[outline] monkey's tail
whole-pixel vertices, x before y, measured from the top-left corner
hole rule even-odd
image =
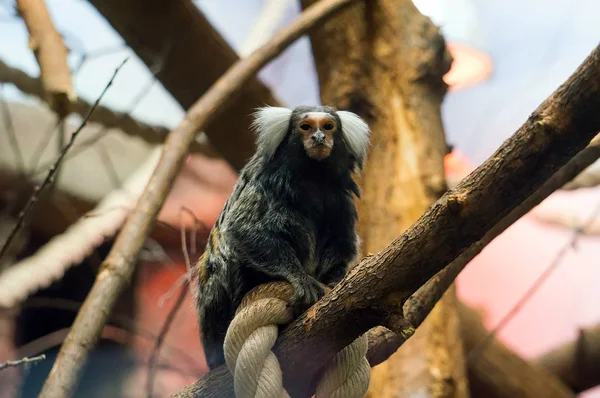
[[[222,285],[215,283],[202,290],[201,295],[199,299],[198,312],[202,343],[207,364],[211,370],[225,363],[223,347],[225,336],[230,322],[234,315],[230,299],[230,295]]]

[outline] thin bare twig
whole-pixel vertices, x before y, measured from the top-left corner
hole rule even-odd
[[[74,300],[60,298],[44,297],[34,297],[23,303],[23,308],[29,308],[56,309],[73,312],[78,312],[81,307],[82,303]],[[158,335],[143,326],[127,315],[119,313],[113,313],[110,317],[110,321],[132,334],[140,337],[148,341],[155,341]],[[178,361],[186,362],[189,371],[200,372],[201,368],[197,359],[198,358],[194,358],[185,351],[168,343],[164,343],[165,348],[172,354],[178,354]],[[23,355],[29,355],[40,352],[39,347],[37,351],[31,350],[24,352],[24,347],[20,347],[19,352]]]
[[[187,277],[182,286],[177,300],[168,314],[153,348],[151,352],[148,366],[147,379],[147,398],[152,398],[155,378],[155,367],[160,351],[162,345],[175,317],[182,305],[186,297],[188,291],[187,286]],[[191,267],[186,238],[185,229],[182,218],[183,208],[180,212],[180,228],[182,252],[185,260],[186,270],[186,275],[188,274]]]
[[[600,158],[600,136],[596,136],[585,149],[576,155],[537,190],[493,227],[478,241],[472,245],[446,267],[427,282],[408,299],[404,307],[407,318],[414,326],[420,325],[439,299],[445,292],[468,263],[480,253],[483,248],[515,222],[574,177],[591,164]]]
[[[98,106],[89,121],[101,124],[107,128],[118,128],[128,135],[134,135],[139,137],[152,144],[158,144],[164,142],[169,130],[161,126],[153,126],[137,120],[127,113],[123,112],[114,111],[104,106]],[[12,84],[23,93],[35,96],[39,98],[44,99],[43,93],[40,80],[32,77],[20,70],[12,67],[1,61],[0,62],[0,82]],[[198,139],[193,142],[189,150],[194,153],[200,153],[208,157],[216,157],[220,156],[206,139]],[[73,112],[83,117],[88,113],[93,105],[80,98],[78,98],[71,106]],[[150,83],[140,91],[140,94],[147,91]],[[139,98],[138,94],[135,98]]]
[[[600,203],[598,203],[593,212],[584,226],[580,228],[575,228],[570,239],[557,253],[551,262],[509,311],[505,314],[494,328],[490,332],[482,342],[472,349],[467,358],[469,362],[477,359],[481,353],[494,339],[497,335],[514,317],[532,297],[536,294],[546,281],[556,270],[561,263],[564,257],[570,250],[574,248],[586,227],[594,222],[600,213]]]
[[[27,364],[38,362],[45,359],[46,358],[45,354],[43,354],[38,356],[29,358],[26,357],[21,359],[17,360],[8,361],[3,363],[0,363],[0,371],[6,368],[13,367],[15,367]]]
[[[45,351],[58,346],[63,342],[68,333],[69,328],[62,328],[49,333],[34,340],[18,348],[18,352],[22,355],[25,353],[36,353]],[[128,343],[128,337],[131,335],[137,335],[137,333],[126,328],[110,325],[106,325],[102,333],[102,338],[116,342],[124,346]],[[175,366],[161,363],[157,365],[160,368],[167,368],[175,371],[183,375],[190,376],[197,374],[196,370],[185,369],[179,366]],[[140,365],[146,366],[148,361],[139,360],[134,361]],[[147,339],[147,336],[140,336]]]
[[[156,364],[160,350],[175,318],[184,301],[188,291],[186,282],[181,287],[177,300],[169,312],[162,327],[150,354],[150,359],[148,362],[148,377],[146,381],[146,389],[148,398],[152,398],[152,391],[154,388],[154,382],[156,370]]]
[[[133,273],[135,260],[140,251],[184,161],[189,146],[194,139],[197,131],[202,131],[227,105],[231,103],[242,86],[252,79],[259,70],[317,23],[321,23],[357,0],[323,0],[308,8],[300,17],[283,29],[267,44],[257,50],[248,57],[237,62],[190,108],[181,124],[169,134],[161,157],[154,173],[139,200],[135,210],[122,228],[96,279],[94,284],[72,326],[69,336],[64,343],[40,394],[40,398],[53,398],[57,396],[70,396],[73,392],[90,348],[94,345],[120,293],[129,282]]]
[[[29,199],[23,210],[19,214],[18,221],[0,250],[0,260],[4,254],[23,225],[26,218],[39,198],[45,187],[51,184],[65,156],[74,143],[74,142],[78,135],[88,122],[89,118],[96,108],[106,92],[112,84],[117,74],[129,58],[126,58],[115,70],[111,78],[90,110],[88,114],[81,124],[78,129],[73,132],[69,141],[49,171],[46,177],[42,183],[37,185],[32,195]]]

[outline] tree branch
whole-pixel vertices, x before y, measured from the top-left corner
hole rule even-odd
[[[549,398],[573,398],[575,394],[556,378],[540,367],[526,361],[514,353],[497,340],[493,340],[481,354],[469,361],[469,378],[472,396],[476,397],[497,398],[536,398],[540,397]],[[488,336],[488,332],[483,325],[476,311],[461,303],[459,308],[462,330],[462,334],[466,352],[470,351],[484,342]]]
[[[89,122],[98,123],[103,125],[108,128],[120,128],[124,133],[137,136],[149,143],[158,144],[164,142],[169,131],[167,128],[159,126],[152,126],[133,118],[130,114],[114,111],[100,104],[90,117]],[[40,80],[32,77],[20,70],[10,66],[0,60],[0,83],[8,83],[12,84],[23,93],[35,96],[43,100],[47,100],[42,89],[42,84]],[[219,156],[216,151],[205,138],[204,140],[195,140],[190,147],[190,152],[200,153],[208,157],[215,157]],[[78,97],[77,99],[71,106],[71,111],[83,117],[87,115],[92,106],[90,103]]]
[[[5,241],[0,248],[0,260],[8,252],[9,248],[13,241],[18,235],[26,220],[31,214],[31,212],[45,189],[52,184],[65,157],[68,152],[73,145],[76,139],[88,122],[90,115],[94,112],[100,101],[112,84],[119,71],[128,59],[125,59],[115,70],[112,76],[86,117],[75,131],[71,135],[70,139],[54,162],[43,181],[35,187],[34,191],[23,208],[19,213],[17,223],[13,228]]]
[[[32,363],[38,362],[45,359],[46,358],[45,354],[29,358],[27,357],[17,360],[13,360],[2,363],[0,363],[0,371],[7,368],[11,367],[15,367],[25,365]]]
[[[472,245],[446,267],[432,278],[408,299],[404,307],[404,312],[409,322],[415,326],[420,325],[427,316],[435,304],[449,287],[454,280],[469,262],[480,253],[482,249],[503,232],[511,225],[539,204],[551,194],[562,187],[566,182],[570,181],[583,170],[600,158],[600,136],[596,136],[589,145],[575,156],[564,166],[550,178],[534,193],[516,207],[505,217],[488,231],[479,241]]]
[[[579,393],[596,386],[600,385],[600,338],[600,324],[589,328],[581,329],[576,339],[558,347],[544,354],[534,361],[534,362],[559,378],[575,393]]]
[[[29,46],[33,52],[39,65],[42,84],[46,100],[62,120],[70,111],[70,104],[76,97],[72,87],[70,71],[67,62],[67,49],[60,35],[53,25],[49,12],[42,0],[17,0],[17,8],[25,23],[29,32]]]
[[[91,4],[100,12],[146,65],[150,68],[155,63],[157,55],[162,53],[165,43],[174,43],[159,72],[155,75],[185,110],[189,109],[200,95],[204,93],[239,59],[237,55],[191,0],[150,1],[144,0],[90,0]],[[277,106],[279,102],[267,87],[253,76],[236,94],[231,103],[205,126],[205,131],[212,145],[236,170],[240,169],[254,152],[255,147],[254,136],[250,129],[251,119],[249,115],[258,107],[267,104]],[[164,29],[156,29],[161,25]]]
[[[338,11],[351,4],[353,0],[323,0],[306,10],[300,17],[283,29],[267,44],[258,49],[248,57],[238,62],[223,75],[188,111],[185,118],[178,127],[169,134],[157,167],[140,198],[136,207],[121,230],[108,256],[103,263],[94,284],[74,322],[40,394],[41,398],[67,397],[72,395],[80,373],[90,350],[96,343],[119,294],[131,280],[135,261],[183,162],[189,146],[195,136],[195,132],[201,130],[229,105],[240,91],[264,65],[278,55],[294,41],[315,25],[333,16]]]
[[[293,396],[303,397],[311,395],[316,372],[341,349],[370,328],[390,321],[385,303],[393,297],[405,300],[429,279],[473,245],[477,245],[479,240],[573,157],[586,146],[600,128],[600,113],[596,111],[600,106],[600,47],[597,47],[568,80],[537,108],[516,133],[510,138],[485,162],[433,205],[409,230],[376,255],[365,258],[329,293],[283,331],[275,351],[282,367],[287,391]],[[223,389],[232,379],[228,372],[218,371],[222,378],[217,379],[213,372],[185,391],[211,391],[215,388]],[[217,385],[204,384],[217,381]]]

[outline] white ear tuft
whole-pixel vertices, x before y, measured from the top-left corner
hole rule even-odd
[[[345,141],[351,153],[356,157],[359,168],[362,168],[367,154],[370,137],[370,129],[366,122],[356,114],[348,111],[336,111],[342,123],[342,129]]]
[[[258,109],[254,114],[254,119],[252,127],[258,135],[257,140],[258,151],[262,152],[264,157],[271,158],[285,137],[289,126],[292,110],[282,107],[275,107],[267,106]]]

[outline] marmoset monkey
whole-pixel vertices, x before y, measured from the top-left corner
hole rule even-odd
[[[208,366],[212,369],[224,363],[223,343],[227,329],[244,295],[258,285],[276,280],[285,280],[293,286],[294,293],[291,305],[297,315],[319,300],[324,293],[324,285],[332,286],[343,278],[358,252],[358,237],[355,230],[357,214],[352,194],[360,196],[359,189],[351,176],[353,172],[361,170],[366,158],[370,134],[368,125],[356,114],[327,107],[302,107],[291,109],[276,107],[261,108],[255,113],[253,127],[257,133],[257,151],[242,170],[239,179],[212,230],[204,253],[197,263],[198,279],[197,305],[202,341]]]

